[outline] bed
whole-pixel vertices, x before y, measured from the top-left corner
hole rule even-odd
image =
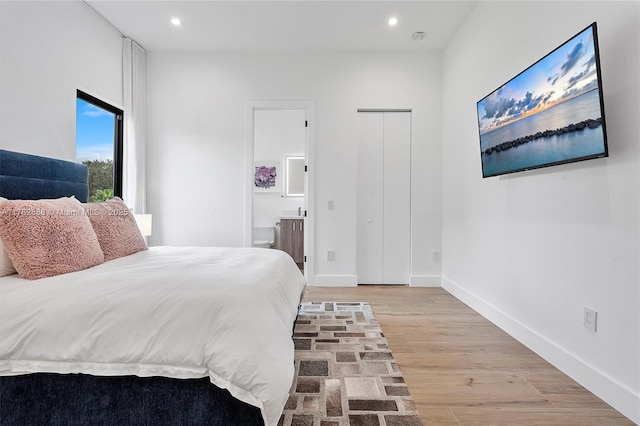
[[[0,424],[205,425],[276,425],[287,400],[294,373],[292,330],[306,282],[292,259],[284,252],[254,248],[153,247],[78,270],[32,280],[14,274],[0,278]],[[64,202],[87,202],[87,170],[81,164],[0,150],[0,196],[9,199],[53,199],[72,196],[78,199]],[[15,255],[15,250],[4,233],[5,248]]]

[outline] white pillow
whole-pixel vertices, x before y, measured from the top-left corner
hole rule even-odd
[[[5,249],[1,239],[0,240],[0,277],[8,276],[9,275],[16,274],[17,272],[6,250]],[[8,199],[0,197],[0,204]]]

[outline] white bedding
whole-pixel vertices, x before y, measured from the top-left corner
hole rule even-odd
[[[0,376],[37,372],[84,373],[99,375],[129,375],[186,378],[208,377],[217,386],[227,389],[237,398],[260,408],[267,425],[276,425],[287,399],[294,372],[294,350],[291,334],[305,280],[292,259],[282,251],[264,249],[153,247],[148,250],[102,264],[86,270],[34,281],[23,280],[16,275],[0,278]]]

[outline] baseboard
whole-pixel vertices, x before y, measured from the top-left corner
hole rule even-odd
[[[442,276],[420,275],[411,275],[409,278],[409,287],[441,287],[442,281]]]
[[[454,296],[533,351],[634,422],[640,425],[640,396],[631,389],[600,371],[528,327],[509,315],[457,284],[442,276],[442,287]]]
[[[313,281],[310,285],[315,286],[326,286],[349,287],[357,287],[357,276],[353,275],[315,275]]]

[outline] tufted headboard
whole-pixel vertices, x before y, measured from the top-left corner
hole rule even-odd
[[[88,196],[88,170],[85,165],[74,162],[3,150],[0,150],[0,196],[9,199],[49,199],[70,196],[74,196],[81,202],[87,202]]]

